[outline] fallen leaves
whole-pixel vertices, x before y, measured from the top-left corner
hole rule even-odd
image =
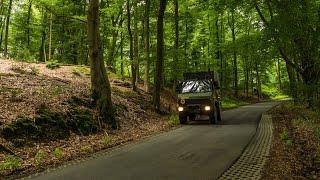
[[[291,103],[286,103],[272,110],[274,129],[274,134],[273,143],[269,159],[264,169],[262,179],[271,179],[269,180],[278,179],[320,179],[320,165],[318,162],[320,159],[320,138],[317,137],[317,132],[315,127],[320,127],[320,121],[319,114],[308,109],[303,105],[295,105]],[[286,142],[290,139],[290,145]]]
[[[88,157],[93,153],[99,151],[124,144],[128,142],[140,139],[172,128],[165,118],[155,113],[152,106],[152,98],[149,93],[140,92],[136,93],[131,91],[127,82],[120,80],[111,80],[113,85],[112,98],[116,108],[117,118],[120,123],[120,130],[115,130],[105,129],[96,133],[84,136],[73,133],[66,139],[58,139],[50,141],[31,141],[26,145],[19,147],[14,147],[12,143],[0,137],[0,164],[5,162],[8,155],[13,154],[18,157],[22,158],[21,166],[12,169],[8,169],[0,171],[0,178],[13,177],[17,177],[43,170],[44,168],[63,164],[66,161]],[[50,70],[45,67],[45,64],[31,64],[0,60],[0,126],[1,128],[14,122],[20,116],[32,118],[36,116],[37,107],[41,104],[45,104],[51,111],[66,113],[70,110],[70,102],[65,101],[71,100],[75,97],[80,99],[86,99],[90,98],[90,78],[84,75],[80,76],[74,73],[74,67],[70,66],[62,66],[55,70]],[[170,98],[163,99],[168,109],[174,107],[175,102],[171,96],[166,96]],[[12,97],[19,98],[19,101],[11,101]],[[94,109],[90,109],[91,113],[96,113]],[[16,67],[14,72],[12,66]],[[35,73],[24,73],[26,71]]]

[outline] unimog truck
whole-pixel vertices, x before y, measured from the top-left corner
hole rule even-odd
[[[193,121],[200,117],[204,115],[209,117],[210,124],[216,124],[222,120],[221,113],[221,109],[219,79],[218,75],[211,71],[208,72],[186,73],[184,75],[184,80],[178,83],[176,91],[178,95],[178,100],[177,104],[179,113],[179,119],[181,124],[185,124],[189,121]]]

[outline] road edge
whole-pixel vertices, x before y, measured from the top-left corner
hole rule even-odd
[[[234,179],[260,179],[263,168],[268,158],[270,151],[272,143],[273,135],[273,131],[272,116],[265,113],[261,115],[261,119],[257,128],[257,131],[248,144],[244,149],[243,152],[239,158],[235,160],[235,162],[218,178],[219,180]]]

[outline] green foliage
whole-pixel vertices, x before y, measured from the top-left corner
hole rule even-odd
[[[62,159],[63,157],[63,153],[62,149],[61,149],[57,147],[58,148],[55,148],[54,152],[53,150],[53,155],[58,159]]]
[[[39,68],[35,67],[36,66],[31,66],[30,69],[31,70],[30,74],[33,75],[38,75],[40,72]]]
[[[47,153],[45,151],[41,150],[39,150],[35,156],[35,161],[37,166],[38,166],[42,164],[44,160],[47,155]]]
[[[83,76],[81,75],[90,76],[91,72],[90,73],[90,68],[85,66],[75,66],[74,68],[73,66],[72,73],[78,76]]]
[[[88,153],[92,152],[92,148],[89,146],[83,146],[85,147],[81,147],[81,151],[87,153]]]
[[[285,131],[281,132],[279,136],[280,136],[280,140],[281,140],[286,144],[284,145],[291,146],[293,145],[293,142],[289,135],[289,134],[287,130],[283,130]]]
[[[264,97],[269,98],[275,100],[279,100],[283,99],[288,98],[288,96],[284,94],[280,91],[273,85],[262,85],[262,94]]]
[[[179,117],[178,115],[171,115],[169,118],[168,122],[170,126],[176,126],[180,124]]]
[[[11,155],[7,155],[9,156],[6,156],[4,162],[2,163],[0,163],[0,171],[11,170],[17,169],[21,167],[23,162],[23,159],[22,158]]]
[[[106,146],[110,145],[111,141],[111,139],[109,135],[107,134],[105,134],[102,139],[102,143]]]
[[[46,62],[46,66],[47,68],[52,70],[60,68],[60,65],[58,61],[56,60],[50,60],[52,61],[48,61]]]
[[[228,109],[232,109],[242,106],[247,105],[249,104],[245,102],[238,99],[233,98],[229,97],[223,97],[221,102],[222,106],[222,108],[226,110]]]
[[[319,126],[314,128],[316,129],[314,131],[317,138],[319,138],[320,141],[320,127]]]

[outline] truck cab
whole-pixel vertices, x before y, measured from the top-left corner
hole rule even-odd
[[[179,119],[181,124],[185,124],[189,121],[193,121],[197,119],[196,118],[204,115],[209,117],[210,124],[216,124],[222,120],[221,113],[220,93],[219,80],[218,75],[213,72],[209,71],[210,72],[185,73],[184,76],[184,80],[179,82],[176,91],[178,95],[178,100],[177,104],[179,113]]]

